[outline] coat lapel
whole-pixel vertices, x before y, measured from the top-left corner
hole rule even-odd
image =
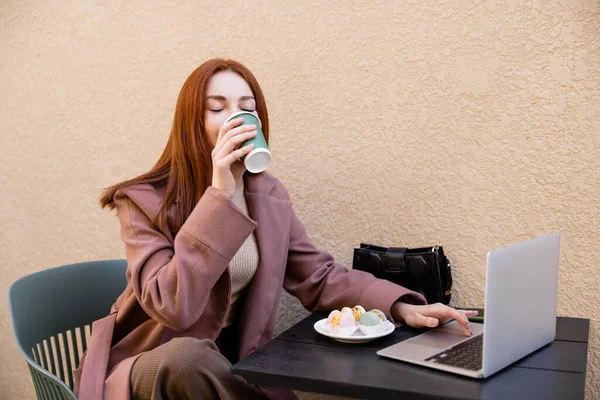
[[[246,300],[240,320],[240,358],[244,357],[256,349],[259,345],[264,334],[266,329],[272,330],[276,308],[284,277],[289,243],[289,234],[292,205],[291,201],[280,199],[269,194],[273,185],[270,178],[262,174],[256,175],[246,174],[245,179],[245,194],[250,217],[258,223],[255,232],[259,249],[260,261],[255,275],[249,287]]]

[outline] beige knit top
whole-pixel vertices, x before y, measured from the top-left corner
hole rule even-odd
[[[229,263],[229,268],[232,284],[232,289],[230,303],[230,309],[223,327],[227,327],[237,320],[239,312],[243,305],[245,299],[246,289],[254,276],[259,263],[259,254],[257,240],[253,232],[246,240]],[[243,211],[245,215],[248,215],[248,208],[244,193],[244,186],[243,179],[237,182],[236,192],[231,200]]]

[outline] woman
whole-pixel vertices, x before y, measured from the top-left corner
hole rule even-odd
[[[223,124],[230,114],[243,110],[253,112],[260,118],[265,138],[269,137],[269,122],[264,96],[256,80],[249,70],[235,61],[216,59],[202,64],[185,82],[178,98],[171,134],[165,149],[155,166],[148,173],[106,189],[101,198],[102,207],[116,208],[126,249],[128,285],[106,318],[95,322],[89,348],[76,373],[76,391],[80,399],[177,399],[222,398],[227,399],[294,398],[292,392],[259,388],[228,372],[232,363],[246,356],[271,339],[279,296],[283,288],[297,297],[308,310],[327,311],[361,303],[366,309],[379,308],[394,319],[415,327],[432,327],[451,318],[457,319],[469,336],[468,321],[463,313],[440,304],[426,305],[421,295],[361,271],[347,271],[344,266],[335,263],[330,255],[315,248],[302,224],[293,211],[289,195],[281,183],[268,173],[249,174],[239,159],[252,150],[252,145],[239,148],[242,142],[256,135],[255,127],[241,125],[239,118]]]

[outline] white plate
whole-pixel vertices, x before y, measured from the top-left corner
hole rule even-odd
[[[314,329],[319,333],[323,335],[334,339],[340,342],[347,343],[363,343],[371,341],[380,337],[386,336],[393,332],[395,328],[394,324],[389,321],[385,322],[386,326],[384,331],[380,333],[372,335],[366,335],[358,329],[351,335],[341,335],[335,334],[328,332],[326,327],[327,319],[321,319],[314,324]]]

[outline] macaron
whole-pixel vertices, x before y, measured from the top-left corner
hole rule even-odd
[[[357,325],[354,317],[351,312],[342,312],[335,310],[329,314],[326,327],[327,331],[331,333],[345,336],[349,336],[353,334],[357,329]]]
[[[383,322],[380,317],[379,315],[372,311],[368,311],[370,312],[366,312],[361,316],[359,321],[359,325],[370,326],[375,326],[380,324]]]
[[[328,316],[327,321],[328,324],[332,324],[332,321],[335,315],[336,316],[338,312],[339,314],[339,310],[332,310]]]
[[[361,319],[360,318],[366,311],[362,306],[358,305],[356,305],[351,309],[355,319],[357,322]]]
[[[352,313],[352,309],[348,307],[343,307],[341,310],[342,313]]]
[[[374,310],[369,310],[374,313],[375,313],[382,322],[385,322],[387,319],[385,315],[382,311],[377,309],[372,309]]]
[[[333,328],[338,326],[343,328],[355,326],[355,320],[353,314],[348,312],[342,312],[335,310],[330,313],[328,318],[328,322]]]

